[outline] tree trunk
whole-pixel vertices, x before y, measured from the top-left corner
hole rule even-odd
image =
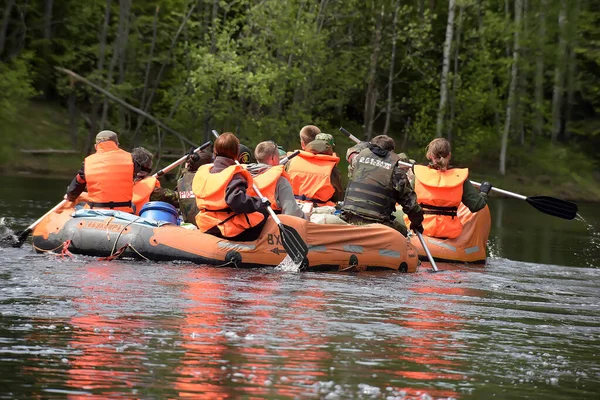
[[[515,118],[516,126],[518,126],[519,138],[519,142],[521,146],[525,146],[525,105],[523,101],[523,92],[527,87],[527,75],[528,71],[527,67],[520,70],[518,84],[516,90],[515,111]],[[527,38],[529,37],[527,13],[528,12],[529,4],[528,0],[523,0],[522,13],[522,37]],[[529,53],[528,45],[528,41],[524,41],[526,42],[520,46],[520,58],[525,58],[526,60]]]
[[[156,41],[157,29],[157,23],[160,6],[157,5],[155,9],[155,13],[153,21],[152,30],[152,38],[151,45],[145,72],[144,83],[140,104],[144,105],[146,97],[149,82],[149,78],[155,46]]]
[[[555,144],[562,129],[562,114],[564,90],[564,84],[565,66],[568,54],[567,53],[566,27],[567,21],[567,0],[561,0],[561,9],[560,9],[558,22],[559,28],[559,44],[554,79],[554,89],[552,103],[552,118],[553,122],[551,138],[552,144]]]
[[[120,3],[119,19],[120,23],[120,32],[118,40],[119,46],[118,66],[119,72],[119,76],[117,80],[117,84],[122,84],[125,80],[125,71],[126,55],[130,25],[129,24],[131,0],[121,0]]]
[[[506,156],[508,143],[508,139],[511,127],[511,121],[514,112],[516,93],[516,88],[518,80],[518,70],[520,43],[520,36],[522,21],[522,0],[515,0],[515,13],[514,34],[513,57],[513,61],[511,71],[511,79],[507,104],[505,125],[501,145],[499,171],[501,175],[506,175]]]
[[[576,71],[577,63],[575,49],[577,46],[577,25],[579,16],[580,4],[580,0],[576,0],[572,10],[571,16],[569,19],[569,50],[567,72],[567,101],[565,121],[565,139],[570,139],[570,131],[568,124],[572,119],[573,110],[575,103],[574,95],[577,88],[577,69]]]
[[[78,140],[77,136],[78,130],[78,111],[76,105],[76,91],[73,85],[68,101],[68,108],[70,120],[70,130],[72,149],[77,149]]]
[[[118,40],[119,46],[118,66],[119,74],[117,80],[117,84],[120,85],[125,81],[126,75],[126,57],[130,24],[129,24],[131,4],[131,0],[120,0],[120,15],[119,20],[123,20],[122,32]],[[126,130],[125,125],[125,107],[119,107],[119,128],[122,130]]]
[[[537,136],[542,136],[544,123],[543,109],[544,95],[543,91],[544,85],[544,50],[546,38],[546,16],[547,0],[541,0],[539,12],[538,39],[536,62],[535,85],[535,107],[534,128],[532,131],[531,141],[533,145]]]
[[[106,48],[106,42],[110,18],[111,6],[111,0],[106,0],[104,20],[100,38],[98,59],[97,68],[98,72],[102,75],[104,74],[105,52]],[[84,147],[85,154],[89,154],[91,150],[93,137],[97,134],[97,126],[98,114],[100,106],[100,99],[95,95],[92,100],[92,103],[90,119],[90,130]]]
[[[448,17],[446,30],[446,34],[443,51],[443,62],[440,89],[440,101],[438,111],[436,129],[436,136],[441,138],[442,132],[448,93],[447,86],[447,82],[450,60],[450,53],[453,37],[454,18],[455,10],[455,0],[449,0]]]
[[[0,56],[2,56],[5,47],[6,39],[6,35],[10,19],[10,15],[15,2],[15,0],[8,0],[5,5],[4,11],[0,28]]]
[[[170,62],[171,57],[179,36],[180,35],[192,14],[195,8],[195,5],[193,5],[185,16],[173,38],[168,52],[167,60],[162,64],[157,76],[154,80],[154,85],[152,90],[149,95],[145,105],[143,105],[143,112],[148,112],[152,103],[154,96],[166,67]],[[133,146],[137,145],[137,137],[143,123],[145,119],[145,115],[141,115],[137,120],[136,126],[131,143],[132,147]]]
[[[394,73],[396,53],[397,31],[397,21],[400,5],[400,1],[396,0],[393,21],[392,44],[392,48],[389,72],[388,79],[388,88],[386,110],[386,116],[383,134],[387,136],[390,127],[392,110],[393,94],[393,87]]]
[[[453,122],[455,115],[456,99],[457,85],[457,81],[459,66],[459,59],[460,45],[463,21],[464,17],[464,7],[459,5],[459,17],[456,35],[455,47],[454,52],[454,69],[452,79],[452,89],[450,99],[450,117],[448,121],[447,138],[448,142],[452,142],[452,136]]]
[[[214,53],[216,50],[216,36],[217,30],[216,23],[216,19],[218,15],[219,1],[220,0],[213,0],[213,4],[211,18],[211,53]]]
[[[43,47],[44,59],[46,64],[46,68],[44,70],[42,81],[42,90],[47,99],[49,97],[49,93],[51,86],[51,75],[52,73],[50,67],[50,57],[51,51],[50,44],[52,36],[51,28],[52,24],[53,6],[53,0],[45,0],[45,8],[43,20],[43,39],[44,37]]]
[[[382,25],[384,13],[384,9],[382,6],[381,12],[376,24],[373,46],[367,80],[367,87],[365,99],[364,122],[365,135],[367,140],[370,140],[373,134],[373,128],[375,109],[379,93],[376,86],[377,83],[376,74],[381,44],[382,30]]]

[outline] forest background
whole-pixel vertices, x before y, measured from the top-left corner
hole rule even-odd
[[[210,139],[210,129],[235,132],[249,147],[270,138],[290,150],[297,148],[299,128],[312,122],[335,136],[338,155],[353,144],[337,131],[341,125],[365,140],[382,133],[395,137],[398,152],[403,151],[419,162],[424,162],[424,146],[437,135],[452,141],[454,165],[470,167],[473,175],[504,188],[530,194],[549,194],[571,199],[600,201],[600,30],[600,2],[590,0],[148,0],[4,0],[0,5],[0,170],[9,173],[24,172],[74,175],[84,155],[92,151],[94,134],[103,129],[118,131],[123,148],[146,145],[163,165],[169,156],[182,155],[190,146]],[[142,115],[104,96],[101,92],[57,69],[69,69],[154,118]],[[63,152],[59,155],[39,155],[26,151],[52,148]]]

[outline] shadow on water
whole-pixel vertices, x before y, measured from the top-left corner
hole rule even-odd
[[[586,265],[585,260],[598,260],[597,237],[588,233],[587,229],[597,230],[598,219],[593,207],[580,207],[590,226],[538,216],[515,201],[492,201],[494,255],[486,268],[455,266],[435,275],[424,271],[408,275],[391,273],[347,274],[282,273],[271,270],[214,269],[179,263],[103,262],[79,255],[72,259],[34,253],[29,249],[0,248],[0,398],[171,398],[188,396],[194,398],[491,398],[595,398],[600,390],[599,340],[600,324],[600,275],[596,261]],[[34,201],[38,208],[20,221],[24,227],[61,196],[48,192],[48,199]],[[0,195],[1,214],[12,219],[21,209]]]

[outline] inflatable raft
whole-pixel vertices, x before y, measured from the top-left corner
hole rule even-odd
[[[176,226],[138,217],[134,215],[110,210],[76,210],[71,206],[51,214],[38,225],[33,232],[33,246],[38,252],[55,251],[69,251],[76,254],[113,258],[118,256],[159,261],[179,260],[216,266],[251,267],[278,266],[287,255],[280,241],[278,226],[271,219],[267,222],[259,239],[252,242],[235,242]],[[419,262],[416,250],[399,232],[382,225],[376,224],[365,226],[331,225],[316,224],[290,216],[281,216],[282,222],[295,228],[309,245],[308,262],[303,268],[308,271],[327,270],[345,271],[390,270],[405,272],[416,272]]]
[[[481,210],[475,213],[470,212],[462,202],[457,211],[457,216],[461,220],[463,227],[462,231],[459,237],[452,239],[441,239],[424,235],[423,236],[432,255],[436,261],[441,261],[485,264],[486,260],[486,248],[491,226],[491,218],[488,206]],[[420,260],[428,260],[420,242],[417,238],[412,238],[411,243],[416,247]]]

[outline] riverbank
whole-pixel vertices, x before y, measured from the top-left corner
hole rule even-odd
[[[2,121],[3,140],[0,144],[0,174],[11,176],[47,177],[63,179],[71,179],[79,168],[84,157],[79,152],[86,133],[83,125],[79,130],[77,150],[75,154],[24,154],[20,150],[43,149],[73,150],[70,133],[68,113],[64,109],[56,105],[33,102],[12,121]],[[504,177],[497,172],[496,163],[488,160],[479,160],[471,165],[460,165],[470,167],[470,179],[477,181],[489,181],[496,187],[530,196],[537,195],[546,195],[574,201],[600,202],[600,181],[598,176],[594,176],[593,166],[590,161],[571,149],[559,146],[551,148],[540,148],[535,151],[515,150],[514,155],[517,160]],[[405,152],[410,155],[422,153],[422,148],[408,148]],[[336,149],[339,154],[345,154],[346,150],[340,138]],[[340,167],[345,177],[347,165],[343,160]]]

